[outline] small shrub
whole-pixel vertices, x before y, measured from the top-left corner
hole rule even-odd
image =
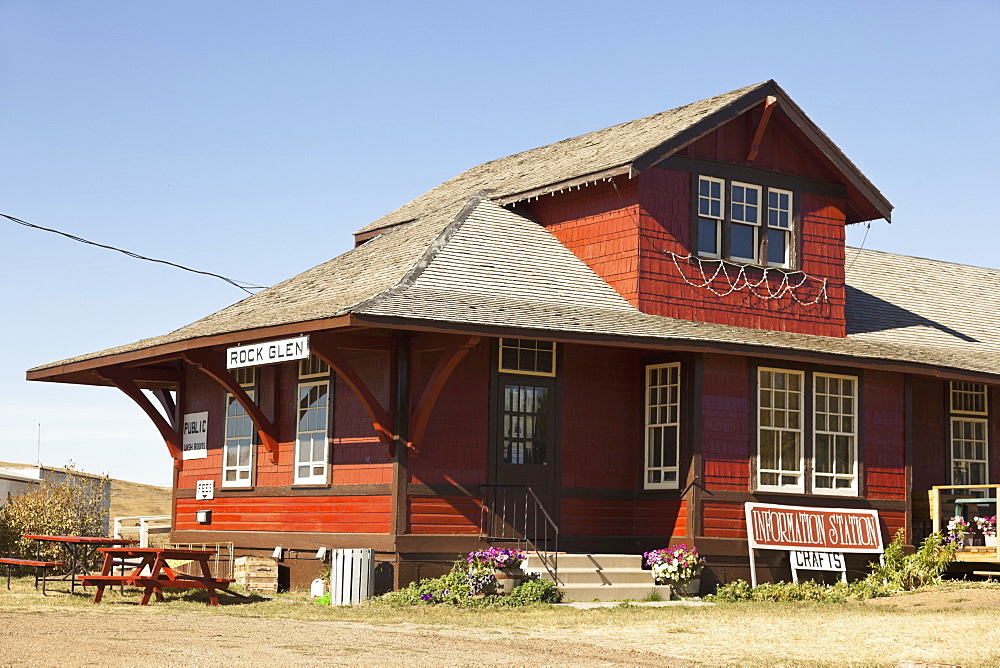
[[[524,582],[513,590],[510,596],[500,597],[504,605],[513,607],[536,604],[552,604],[562,602],[562,593],[551,580],[542,578],[536,574],[527,574]]]
[[[515,588],[509,596],[486,595],[480,597],[474,583],[470,584],[470,571],[466,570],[466,564],[460,561],[455,564],[451,572],[439,578],[425,579],[394,592],[390,592],[373,600],[377,603],[403,606],[412,605],[425,605],[444,604],[465,607],[486,607],[490,606],[517,607],[535,604],[548,604],[561,602],[562,595],[553,582],[541,578],[534,574],[527,574],[523,583]]]
[[[956,548],[940,534],[933,534],[926,539],[913,555],[906,554],[903,547],[903,533],[901,529],[885,550],[883,556],[884,565],[875,563],[868,564],[872,571],[864,578],[851,583],[839,582],[833,585],[823,585],[808,581],[797,583],[767,583],[754,587],[742,580],[719,586],[715,594],[708,598],[718,601],[812,601],[835,602],[866,599],[887,596],[897,591],[905,591],[939,583],[953,556]]]

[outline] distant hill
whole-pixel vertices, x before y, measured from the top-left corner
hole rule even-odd
[[[172,491],[170,487],[163,487],[109,478],[111,484],[110,505],[110,518],[132,516],[144,516],[167,515],[171,514]],[[35,465],[16,463],[0,462],[0,468],[16,469],[37,469]],[[73,474],[94,478],[102,478],[103,476],[73,470]],[[45,469],[56,471],[67,471],[60,467],[44,466]]]

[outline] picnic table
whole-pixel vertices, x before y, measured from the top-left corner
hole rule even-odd
[[[54,562],[41,562],[41,544],[47,542],[62,545],[68,557],[69,572],[65,575],[60,577],[43,576],[43,587],[45,581],[64,581],[69,579],[71,583],[71,593],[75,593],[75,586],[88,561],[93,555],[94,548],[135,544],[137,541],[129,539],[87,536],[49,535],[27,535],[23,537],[36,540],[36,561],[40,563],[56,563]]]
[[[215,550],[163,547],[150,548],[132,547],[106,547],[97,549],[105,556],[100,575],[85,575],[80,579],[84,585],[97,587],[93,601],[98,604],[102,599],[105,586],[119,584],[138,587],[144,590],[140,605],[148,605],[151,596],[155,594],[158,601],[164,600],[162,590],[166,588],[195,589],[207,589],[211,606],[218,606],[217,591],[224,591],[240,598],[247,598],[227,589],[234,580],[212,577],[209,561],[217,555]],[[167,564],[170,559],[198,563],[202,576],[181,573]],[[112,575],[115,564],[126,560],[130,562],[131,572],[117,576]]]

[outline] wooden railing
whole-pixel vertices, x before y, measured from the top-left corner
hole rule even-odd
[[[947,524],[953,517],[960,516],[971,523],[972,519],[966,516],[970,506],[988,505],[992,507],[992,513],[977,512],[978,515],[997,515],[997,500],[1000,493],[1000,484],[980,484],[978,485],[948,485],[934,486],[928,491],[931,518],[933,525],[933,531],[943,533],[947,532]],[[996,560],[1000,562],[1000,542],[994,547]],[[984,492],[983,496],[976,496],[976,492]]]
[[[526,485],[482,485],[481,537],[491,542],[500,541],[514,542],[518,547],[534,553],[552,580],[558,585],[558,550],[559,528],[531,487]]]

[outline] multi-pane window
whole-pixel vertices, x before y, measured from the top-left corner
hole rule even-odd
[[[723,216],[723,189],[726,183],[722,180],[702,175],[699,179],[698,202],[698,254],[705,257],[717,258],[721,257],[722,226]]]
[[[791,224],[792,218],[792,193],[785,190],[769,189],[767,197],[767,231],[766,256],[768,265],[773,266],[785,267],[789,266]]]
[[[697,183],[697,253],[700,257],[725,259],[739,263],[783,267],[791,267],[795,234],[793,200],[793,192],[753,184],[699,175]]]
[[[505,464],[545,464],[547,460],[550,416],[550,391],[548,387],[513,384],[505,384],[503,388],[504,393],[503,414],[503,449],[502,456]]]
[[[225,401],[225,414],[223,456],[222,486],[248,486],[252,484],[252,475],[255,428],[250,417],[234,395],[227,393]],[[232,370],[234,378],[243,388],[251,400],[255,400],[255,367],[244,367]]]
[[[758,370],[758,401],[759,413],[758,436],[758,487],[788,491],[804,491],[803,420],[803,394],[804,376],[802,372],[763,368]]]
[[[857,379],[853,377],[816,373],[814,377],[814,412],[813,457],[814,467],[813,486],[816,493],[848,493],[853,494],[857,492],[856,454],[857,414]]]
[[[730,199],[730,234],[729,255],[731,259],[751,263],[757,263],[758,241],[758,231],[760,224],[760,203],[761,187],[737,182],[733,182],[731,186]]]
[[[556,344],[552,342],[523,339],[500,338],[499,371],[507,373],[515,373],[531,375],[555,376],[555,348]]]
[[[950,443],[952,467],[951,483],[958,485],[988,484],[988,397],[986,385],[971,383],[952,382],[950,388]]]
[[[680,400],[680,365],[676,363],[646,366],[646,382],[645,415],[646,428],[645,445],[646,446],[644,487],[648,489],[663,488],[677,488],[679,484]]]
[[[294,481],[300,484],[321,484],[327,482],[328,452],[329,391],[330,387],[329,380],[316,380],[306,381],[300,380],[297,389],[297,428],[295,470]],[[315,363],[312,358],[300,361],[300,378],[311,378],[330,373],[328,368]]]

